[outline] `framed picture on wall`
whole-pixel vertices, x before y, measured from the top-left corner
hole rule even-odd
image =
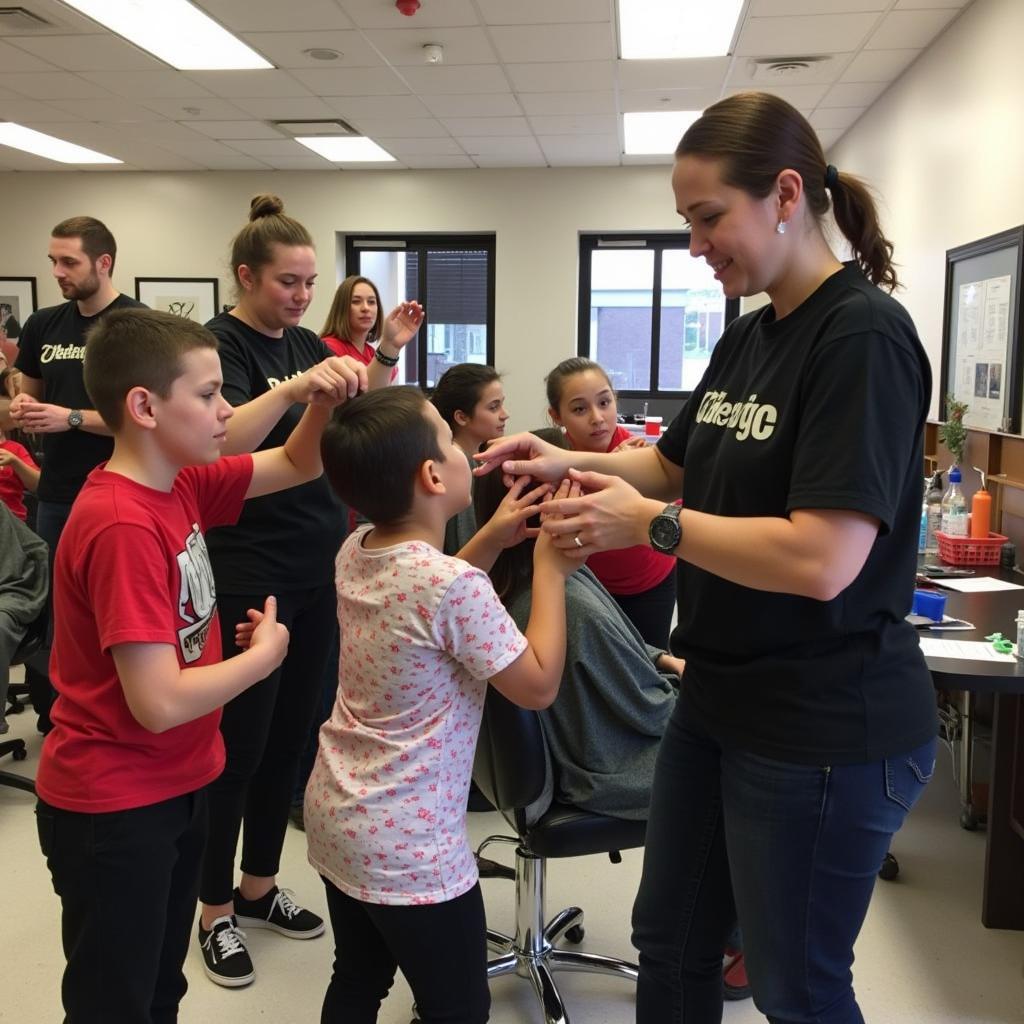
[[[135,277],[135,297],[150,308],[178,315],[202,324],[213,318],[219,310],[219,283],[217,278],[165,278]]]
[[[17,341],[23,324],[30,314],[37,309],[36,277],[17,277],[15,278],[0,278],[0,340]]]
[[[941,386],[945,418],[945,396],[950,395],[969,406],[963,421],[970,427],[1005,432],[1020,432],[1022,420],[1022,371],[1021,328],[1023,306],[1021,288],[1024,269],[1024,225],[947,251],[946,263]]]

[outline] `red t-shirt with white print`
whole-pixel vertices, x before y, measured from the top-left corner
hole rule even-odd
[[[72,509],[57,551],[54,573],[54,635],[49,674],[58,695],[50,714],[54,726],[44,742],[36,784],[41,799],[58,808],[85,813],[101,813],[145,806],[197,790],[217,777],[224,768],[224,745],[219,731],[220,709],[157,734],[140,725],[129,710],[110,649],[123,643],[155,643],[173,646],[181,669],[219,663],[222,654],[214,582],[204,539],[206,529],[237,522],[252,475],[251,455],[223,457],[210,466],[182,468],[170,492],[155,490],[99,466],[90,473]]]
[[[496,595],[487,575],[458,558],[447,556],[422,541],[375,549],[363,548],[369,525],[354,532],[343,545],[335,565],[342,641],[338,695],[330,719],[321,727],[319,750],[306,793],[304,817],[311,865],[343,892],[363,902],[394,905],[432,904],[452,900],[476,885],[478,874],[466,831],[466,804],[487,679],[516,661],[528,644]]]

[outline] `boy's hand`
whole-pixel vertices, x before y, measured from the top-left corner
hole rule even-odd
[[[577,549],[561,549],[554,544],[551,536],[546,530],[540,529],[534,551],[534,564],[535,570],[543,565],[552,568],[565,578],[571,575],[585,559]],[[542,506],[553,500],[579,497],[582,492],[579,484],[566,479],[562,481],[554,495],[549,495],[542,504],[541,515],[542,522],[563,517],[559,514],[545,512]]]
[[[271,657],[274,668],[283,661],[288,649],[289,637],[289,630],[276,619],[277,610],[276,597],[267,596],[263,611],[249,609],[247,613],[249,621],[237,624],[235,637],[237,646],[243,649],[263,647]]]
[[[423,323],[425,312],[420,303],[414,300],[402,303],[389,313],[384,321],[381,341],[396,351],[393,353],[385,352],[384,355],[394,355],[413,339]]]
[[[0,467],[4,467],[10,465],[20,463],[22,460],[15,454],[4,449],[0,449]]]
[[[658,657],[656,664],[656,668],[662,672],[674,674],[681,679],[685,669],[685,659],[676,657],[666,653]]]
[[[320,404],[332,407],[340,404],[367,389],[366,366],[348,356],[332,356],[284,384],[292,401],[307,404]]]
[[[553,485],[542,483],[530,490],[526,490],[532,482],[530,476],[521,476],[516,479],[491,518],[482,528],[488,531],[494,542],[503,549],[516,546],[524,540],[538,535],[540,528],[527,526],[527,521],[539,511],[538,502],[551,494]]]

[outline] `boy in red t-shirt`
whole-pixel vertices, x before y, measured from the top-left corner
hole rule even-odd
[[[25,491],[36,493],[41,473],[39,467],[28,450],[18,442],[7,439],[0,430],[0,501],[4,502],[19,519],[26,521],[27,513],[23,498]]]
[[[222,379],[216,339],[200,325],[162,312],[132,308],[109,313],[88,336],[84,366],[85,387],[115,439],[112,458],[92,471],[74,505],[57,552],[54,573],[55,632],[50,674],[58,694],[37,777],[39,838],[62,906],[62,935],[67,964],[61,989],[67,1021],[173,1022],[187,985],[182,970],[196,907],[200,865],[206,830],[205,786],[224,769],[224,748],[218,728],[222,704],[272,672],[287,653],[288,630],[277,622],[274,596],[239,629],[240,655],[222,662],[215,589],[203,531],[238,520],[244,500],[313,480],[322,472],[318,441],[331,407],[365,384],[365,372],[333,359],[312,370],[311,404],[283,447],[246,455],[219,457],[233,409],[220,393]]]

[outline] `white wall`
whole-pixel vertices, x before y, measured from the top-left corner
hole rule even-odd
[[[317,244],[322,284],[304,323],[315,331],[321,327],[336,285],[335,232],[405,231],[416,232],[495,232],[497,236],[496,325],[497,367],[504,371],[514,428],[527,429],[541,424],[544,408],[542,376],[560,360],[575,353],[579,232],[594,230],[679,230],[667,165],[624,168],[295,173],[90,173],[0,174],[0,205],[4,211],[4,229],[0,236],[0,276],[38,276],[40,306],[62,301],[50,274],[45,251],[52,226],[69,215],[90,214],[109,225],[120,247],[113,281],[124,293],[134,293],[134,277],[220,277],[222,302],[230,298],[229,240],[247,218],[249,198],[258,192],[272,191],[284,198],[286,211],[307,225]]]
[[[1019,0],[976,0],[828,154],[837,168],[863,175],[876,188],[883,201],[883,227],[892,242],[905,290],[896,294],[911,312],[931,360],[934,377],[932,416],[938,411],[945,261],[946,250],[1024,223],[1024,4]]]

